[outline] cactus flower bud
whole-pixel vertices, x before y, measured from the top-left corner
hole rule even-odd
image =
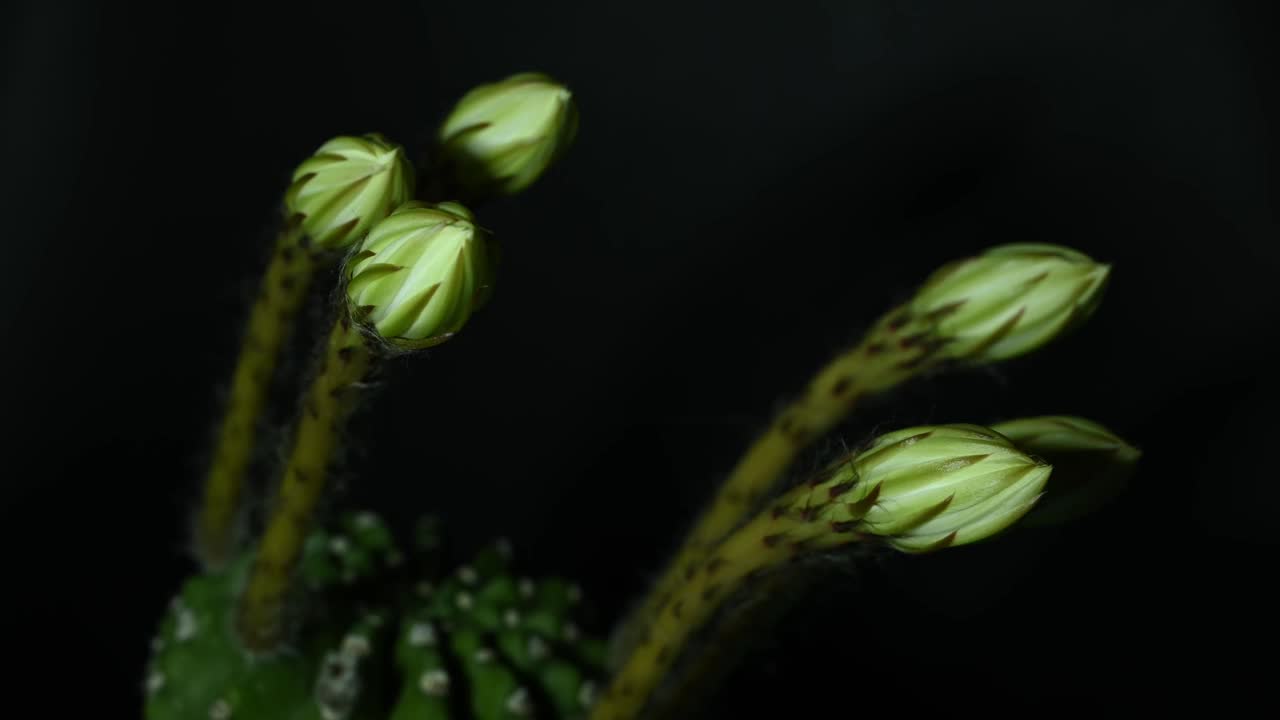
[[[346,292],[352,315],[361,325],[395,349],[410,350],[432,346],[445,341],[460,330],[474,311],[486,300],[493,278],[493,264],[489,239],[473,223],[471,213],[458,203],[445,202],[434,206],[409,202],[373,227],[348,264]]]
[[[442,154],[456,181],[471,194],[515,194],[532,184],[571,145],[577,130],[577,112],[570,90],[545,75],[536,73],[522,73],[498,82],[475,87],[457,103],[438,131]]]
[[[907,305],[911,317],[927,318],[932,325],[931,332],[941,345],[941,356],[987,362],[1014,357],[1036,349],[1092,313],[1098,303],[1111,267],[1074,250],[1047,244],[1014,244],[995,247],[977,256],[950,263],[933,274]]]
[[[302,214],[303,229],[318,247],[328,250],[341,249],[355,243],[375,224],[413,196],[414,175],[403,149],[377,134],[368,134],[360,137],[340,136],[327,142],[295,170],[292,184],[286,193],[285,204],[290,214]]]
[[[1011,420],[993,425],[992,429],[1008,438],[1023,451],[1053,464],[1054,472],[1046,496],[1026,518],[1023,524],[1030,526],[1054,525],[1081,517],[1115,497],[1124,488],[1142,453],[1103,426],[1083,418],[1068,416],[1045,416]]]
[[[957,424],[909,428],[880,436],[870,448],[841,463],[822,485],[833,500],[820,511],[821,518],[838,523],[855,522],[859,532],[883,537],[891,546],[906,552],[921,552],[970,543],[992,536],[1012,524],[1036,503],[1052,468],[1029,457],[998,433],[976,425]]]

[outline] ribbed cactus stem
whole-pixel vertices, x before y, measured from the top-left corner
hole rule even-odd
[[[849,526],[820,521],[805,511],[771,509],[761,513],[729,536],[704,558],[689,566],[667,601],[660,606],[653,621],[592,710],[591,720],[626,720],[636,717],[646,706],[671,665],[684,649],[691,635],[705,624],[729,597],[751,578],[790,562],[802,553],[825,550],[861,540],[862,536]],[[804,507],[801,494],[791,494],[779,507]]]
[[[223,568],[235,551],[235,530],[246,471],[251,459],[258,424],[282,347],[305,296],[313,274],[314,256],[306,247],[299,219],[296,215],[281,229],[270,261],[251,312],[240,352],[232,378],[225,411],[204,486],[204,494],[196,529],[196,551],[207,569]]]
[[[892,389],[933,363],[938,346],[928,335],[929,318],[914,317],[901,307],[885,315],[859,344],[835,358],[812,378],[805,392],[782,411],[748,450],[693,526],[671,563],[637,609],[621,627],[616,640],[617,650],[624,655],[684,577],[693,572],[704,558],[706,550],[747,517],[801,452],[847,417],[863,397]]]
[[[299,563],[304,542],[326,485],[327,470],[357,385],[364,379],[373,359],[361,335],[343,312],[329,336],[323,357],[301,407],[291,452],[265,532],[258,546],[249,581],[242,596],[238,621],[239,636],[248,650],[262,652],[274,650],[284,638],[283,612]]]

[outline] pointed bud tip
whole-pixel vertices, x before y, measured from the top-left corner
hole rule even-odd
[[[1042,491],[1054,468],[1019,450],[1008,438],[991,429],[975,425],[957,424],[904,429],[886,434],[853,459],[853,475],[859,479],[849,499],[867,496],[858,488],[874,488],[875,502],[867,507],[851,501],[824,515],[824,519],[839,520],[860,519],[867,532],[881,537],[897,548],[912,552],[931,547],[950,534],[956,534],[948,543],[960,546],[997,533],[1021,517],[1026,501]]]
[[[443,343],[458,333],[485,298],[494,278],[488,237],[473,224],[471,211],[456,201],[432,205],[413,201],[404,205],[373,227],[345,268],[347,298],[353,317],[394,351],[418,350]],[[388,272],[393,266],[402,270]]]
[[[440,127],[438,135],[445,167],[454,181],[473,195],[482,196],[515,194],[530,186],[564,153],[576,134],[577,112],[572,93],[564,85],[542,73],[521,73],[498,82],[474,88],[457,103]]]
[[[387,216],[393,209],[411,198],[414,190],[414,172],[402,149],[375,132],[362,136],[340,136],[329,140],[295,170],[292,183],[284,195],[288,214],[300,216],[302,229],[318,248],[336,250],[349,247],[361,239],[375,223]]]
[[[979,363],[1009,359],[1036,349],[1085,320],[1095,309],[1112,267],[1073,249],[1049,244],[1015,244],[994,247],[976,256],[948,264],[932,275],[908,304],[912,315],[932,320],[930,332],[945,343],[939,348],[942,356]],[[941,314],[940,309],[955,307],[953,311]]]

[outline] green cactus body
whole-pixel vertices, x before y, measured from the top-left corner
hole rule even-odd
[[[335,529],[319,529],[307,537],[300,568],[305,585],[313,592],[321,592],[333,587],[354,585],[375,580],[388,571],[401,565],[404,559],[390,531],[377,515],[367,512],[345,514]]]
[[[435,718],[573,718],[585,715],[602,668],[603,642],[583,636],[571,614],[582,605],[577,587],[560,579],[534,580],[513,575],[509,566],[510,548],[504,541],[487,548],[443,578],[429,568],[439,567],[440,546],[434,526],[419,525],[418,551],[406,559],[388,527],[374,513],[347,513],[307,536],[299,571],[308,598],[305,621],[297,628],[299,641],[273,656],[252,656],[243,649],[233,631],[232,619],[253,558],[244,555],[224,570],[190,578],[162,623],[146,678],[146,719],[151,720],[384,720],[431,720]],[[400,572],[410,566],[426,574]]]
[[[502,545],[487,549],[439,583],[420,589],[402,622],[396,644],[396,660],[403,687],[390,719],[469,717],[479,720],[532,717],[583,717],[593,697],[603,658],[603,642],[583,637],[571,615],[580,605],[579,591],[571,584],[558,579],[537,581],[512,574]]]
[[[181,593],[176,596],[155,640],[146,680],[145,716],[150,720],[230,719],[329,720],[372,720],[381,716],[377,709],[358,704],[359,686],[370,681],[361,677],[367,658],[378,642],[377,635],[367,630],[368,619],[354,623],[359,630],[344,634],[341,622],[327,622],[308,629],[303,644],[272,657],[251,659],[239,646],[231,626],[237,588],[243,581],[249,558],[243,558],[224,571],[196,576],[186,583]]]

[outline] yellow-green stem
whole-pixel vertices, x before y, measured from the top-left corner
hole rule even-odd
[[[926,318],[912,318],[901,308],[886,314],[859,345],[835,358],[811,380],[804,394],[785,409],[747,451],[694,525],[671,562],[639,606],[622,625],[616,639],[616,648],[623,657],[653,618],[656,609],[665,604],[682,578],[688,576],[704,558],[706,549],[726,535],[752,511],[802,451],[849,415],[862,397],[892,389],[929,364],[937,347],[931,343]]]
[[[258,421],[263,409],[282,346],[304,299],[313,274],[314,256],[303,244],[304,236],[296,216],[282,228],[250,315],[239,357],[233,374],[225,412],[204,486],[204,493],[196,530],[197,553],[208,569],[222,568],[234,553],[235,529],[246,472],[252,456]]]
[[[283,614],[304,542],[325,487],[328,466],[357,384],[364,379],[373,358],[359,332],[343,312],[329,336],[322,360],[300,409],[292,448],[264,534],[259,543],[249,579],[240,601],[238,631],[243,644],[252,651],[263,652],[275,649],[284,638]]]
[[[654,619],[591,712],[590,720],[630,720],[643,711],[671,665],[685,648],[691,635],[706,623],[729,597],[752,577],[777,568],[802,553],[825,550],[859,540],[861,536],[848,528],[835,530],[828,524],[801,513],[770,510],[763,512],[729,535],[701,560],[692,566],[692,570],[675,588],[669,600],[660,607]],[[802,497],[807,488],[799,488],[793,499]],[[796,505],[798,501],[789,501],[783,505]]]
[[[713,697],[716,690],[735,669],[742,658],[762,636],[761,630],[775,626],[799,599],[806,597],[815,580],[812,567],[782,568],[761,578],[757,587],[752,588],[749,600],[727,611],[723,619],[708,630],[712,634],[685,660],[680,672],[670,679],[675,683],[654,699],[651,715],[656,718],[689,718],[702,716],[701,707]]]

